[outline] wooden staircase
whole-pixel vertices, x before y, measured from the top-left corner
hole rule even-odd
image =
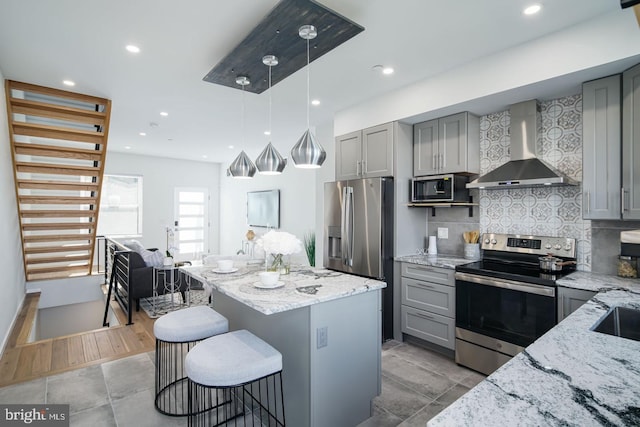
[[[91,274],[94,254],[100,197],[100,190],[104,169],[111,105],[111,100],[7,80],[5,86],[7,99],[8,121],[21,232],[25,273],[28,281],[69,277]]]

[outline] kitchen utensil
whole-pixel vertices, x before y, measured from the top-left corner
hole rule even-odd
[[[553,272],[562,270],[564,266],[568,265],[572,265],[576,264],[576,261],[563,261],[561,258],[555,257],[549,254],[549,255],[542,257],[538,258],[539,262],[539,266],[541,270],[548,272]]]

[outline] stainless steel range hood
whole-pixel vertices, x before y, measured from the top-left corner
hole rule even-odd
[[[522,187],[571,185],[577,185],[576,181],[563,174],[537,157],[536,148],[538,139],[541,138],[541,116],[537,100],[529,100],[510,106],[511,122],[511,143],[510,148],[511,160],[492,171],[467,184],[466,188],[479,188],[492,189]]]

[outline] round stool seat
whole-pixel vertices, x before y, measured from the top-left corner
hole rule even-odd
[[[234,386],[253,381],[282,370],[282,354],[262,340],[246,330],[239,330],[228,333],[211,337],[197,344],[187,355],[185,361],[185,370],[190,380],[205,386],[217,387]]]
[[[168,313],[157,319],[154,325],[154,334],[157,339],[167,342],[183,342],[196,341],[228,332],[228,320],[211,308],[206,306],[195,306]]]

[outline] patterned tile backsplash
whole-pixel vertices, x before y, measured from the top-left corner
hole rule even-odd
[[[591,271],[591,222],[582,218],[582,195],[581,186],[567,186],[565,187],[549,187],[521,188],[498,190],[480,190],[480,231],[515,234],[527,234],[576,238],[578,243],[578,269]],[[539,157],[551,165],[577,181],[582,181],[582,96],[578,94],[541,103],[542,123],[542,137],[537,148]],[[481,116],[480,130],[481,174],[485,174],[510,160],[510,115],[507,111]]]

